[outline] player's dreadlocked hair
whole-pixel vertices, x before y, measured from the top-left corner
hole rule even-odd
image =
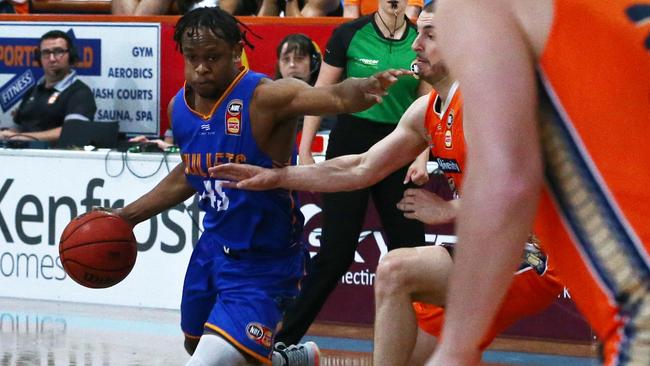
[[[230,45],[234,45],[242,41],[248,46],[253,48],[253,46],[246,37],[247,31],[259,38],[250,28],[228,13],[217,7],[202,7],[193,10],[187,13],[180,18],[176,24],[173,38],[176,43],[177,48],[182,54],[182,39],[183,35],[193,36],[201,26],[210,30],[216,36],[222,39]],[[240,26],[246,30],[241,30]]]

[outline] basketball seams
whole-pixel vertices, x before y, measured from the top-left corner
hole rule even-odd
[[[130,273],[132,268],[135,263],[135,261],[131,264],[121,268],[117,269],[105,269],[92,267],[88,265],[75,260],[69,260],[65,261],[68,263],[73,263],[84,269],[88,269],[97,271],[113,273],[111,272],[123,272],[123,271],[128,269]],[[73,275],[67,274],[69,275],[74,279]]]
[[[59,245],[59,257],[68,276],[76,282],[88,288],[104,288],[113,286],[123,280],[132,270],[137,260],[137,243],[132,226],[120,216],[106,211],[91,211],[81,215],[70,221],[62,233]]]
[[[68,225],[75,223],[76,225],[73,230],[64,237],[60,238],[60,243],[64,242],[74,233],[81,227],[85,224],[94,220],[101,218],[109,217],[111,216],[106,215],[93,217],[87,216],[96,211],[92,211],[91,211],[86,213],[81,216],[74,219]],[[85,221],[78,223],[74,222],[77,220],[81,220],[79,221],[85,220]],[[65,233],[65,229],[64,231],[63,235]],[[101,211],[97,211],[98,212],[103,212]]]
[[[64,242],[68,239],[80,228],[84,225],[98,219],[102,219],[106,218],[115,219],[119,223],[120,221],[125,222],[122,218],[115,214],[104,211],[91,211],[84,214],[80,217],[78,217],[71,222],[72,224],[76,220],[85,220],[84,216],[90,215],[96,212],[102,216],[96,216],[87,218],[86,220],[82,222],[76,223],[76,227],[69,233],[65,237],[61,236],[60,243]],[[65,229],[64,232],[65,234]]]
[[[87,265],[75,260],[63,258],[63,254],[68,251],[86,246],[100,244],[105,244],[109,243],[112,244],[125,245],[129,245],[132,243],[128,241],[118,241],[108,240],[106,241],[85,243],[77,246],[68,248],[60,252],[60,256],[63,262],[73,262],[82,265],[87,268],[94,269],[98,269]],[[129,265],[134,267],[137,257],[137,248],[133,256],[133,261]]]
[[[101,244],[110,243],[123,244],[128,245],[135,241],[136,240],[121,240],[110,239],[106,240],[100,240],[102,241],[97,240],[89,242],[81,243],[77,245],[69,247],[67,247],[62,250],[60,250],[60,254],[66,251],[73,249],[90,245]],[[136,250],[137,252],[137,247]]]

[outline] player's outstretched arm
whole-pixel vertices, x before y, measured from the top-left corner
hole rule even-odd
[[[148,219],[153,216],[186,200],[196,192],[187,181],[184,172],[185,167],[183,163],[180,163],[153,189],[122,209],[118,210],[116,213],[123,217],[134,226],[140,222]]]
[[[393,132],[370,148],[366,153],[357,155],[348,155],[310,165],[292,166],[279,169],[268,169],[242,164],[224,164],[209,168],[210,177],[231,181],[225,186],[251,190],[263,190],[279,188],[308,191],[330,192],[354,190],[370,186],[416,158],[427,146],[424,136],[424,118],[427,102],[427,95],[415,101],[405,113],[397,127]]]
[[[387,94],[387,89],[398,81],[398,77],[411,77],[411,72],[407,70],[395,70],[391,69],[376,74],[368,78],[349,78],[337,84],[316,87],[312,87],[301,81],[291,78],[286,78],[264,83],[255,91],[260,96],[255,99],[258,109],[267,113],[273,113],[281,121],[304,115],[329,115],[362,111],[381,101],[383,96]]]

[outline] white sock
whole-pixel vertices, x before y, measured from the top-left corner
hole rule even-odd
[[[248,366],[250,365],[242,354],[241,352],[220,336],[213,334],[203,334],[194,353],[185,366],[218,366],[222,365],[241,366]]]

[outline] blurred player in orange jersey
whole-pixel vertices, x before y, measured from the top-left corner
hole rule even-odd
[[[449,75],[440,58],[433,22],[434,16],[430,7],[425,7],[417,22],[418,36],[413,44],[420,77],[438,90],[416,100],[403,116],[395,131],[375,145],[365,154],[344,156],[317,164],[283,169],[265,170],[239,164],[218,166],[209,170],[221,178],[240,180],[237,187],[257,190],[279,187],[290,187],[301,190],[332,191],[358,188],[373,184],[416,157],[421,151],[430,147],[449,180],[453,179],[459,188],[465,167],[462,107],[462,99],[457,83]],[[431,353],[433,344],[431,335],[439,336],[443,317],[442,307],[446,301],[447,280],[452,267],[451,249],[438,246],[396,249],[388,254],[378,266],[376,284],[376,306],[374,366],[388,365],[393,366],[422,364]],[[541,311],[556,299],[562,288],[542,252],[531,242],[525,253],[526,259],[515,277],[515,281],[498,317],[483,340],[483,346],[487,346],[497,334],[520,318]],[[411,216],[429,224],[454,221],[459,200],[445,201],[431,193],[420,190],[409,190],[398,206]],[[419,174],[411,170],[406,180],[416,180]],[[438,305],[415,304],[415,313],[412,304],[416,300]],[[423,331],[418,332],[418,324]]]
[[[349,18],[357,18],[364,15],[370,14],[377,11],[378,7],[378,0],[344,0],[343,16]],[[405,11],[405,15],[411,19],[416,19],[424,5],[424,0],[408,0],[408,4]]]
[[[474,365],[480,361],[480,344],[511,279],[511,268],[518,262],[522,243],[535,221],[535,230],[558,269],[558,273],[572,291],[572,298],[604,344],[605,365],[650,365],[650,162],[647,133],[650,110],[650,3],[646,0],[611,0],[604,2],[585,0],[500,0],[496,1],[440,0],[437,16],[442,53],[463,86],[468,144],[468,169],[457,226],[459,239],[442,342],[429,365]],[[500,253],[486,259],[486,251]],[[531,203],[540,200],[539,208]]]

